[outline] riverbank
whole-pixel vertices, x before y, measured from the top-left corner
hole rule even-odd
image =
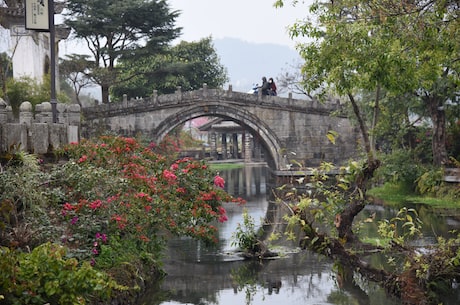
[[[406,186],[401,184],[385,183],[384,185],[370,189],[368,193],[376,204],[383,202],[389,206],[399,205],[403,202],[421,203],[430,206],[434,208],[447,209],[460,209],[460,198],[456,199],[448,198],[438,198],[416,194]]]

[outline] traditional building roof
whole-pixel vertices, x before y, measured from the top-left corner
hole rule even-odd
[[[24,8],[16,7],[12,8],[8,7],[0,7],[0,25],[5,28],[9,29],[12,25],[23,24],[24,24],[25,9]]]
[[[216,118],[203,125],[197,128],[201,131],[209,131],[230,133],[233,132],[239,132],[244,131],[244,128],[238,124],[234,122],[229,120],[225,120],[222,118]]]

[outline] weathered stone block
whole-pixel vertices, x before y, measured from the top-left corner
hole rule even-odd
[[[23,150],[28,150],[28,135],[27,126],[23,124],[13,123],[3,124],[4,127],[3,132],[3,141],[4,139],[3,147],[3,151],[9,151],[12,146],[19,147]]]
[[[64,144],[69,143],[68,141],[67,126],[62,124],[50,124],[49,127],[49,145],[50,143],[52,149],[56,149],[60,148]]]
[[[80,137],[79,136],[79,127],[77,126],[73,126],[71,125],[67,127],[68,141],[68,143],[79,142]]]
[[[44,123],[35,123],[31,125],[31,131],[33,132],[33,136],[31,136],[31,150],[33,153],[40,154],[44,154],[48,152],[49,144],[49,133],[48,124]]]

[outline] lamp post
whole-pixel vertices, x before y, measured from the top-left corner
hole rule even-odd
[[[50,101],[52,109],[52,117],[53,123],[57,123],[57,115],[56,82],[56,57],[55,32],[54,11],[55,13],[54,4],[54,0],[26,0],[25,3],[26,8],[25,11],[25,28],[29,30],[49,32],[50,38],[50,88],[51,86],[50,95]]]
[[[49,29],[50,37],[50,88],[51,86],[50,93],[50,100],[52,111],[52,117],[53,123],[57,123],[57,110],[56,87],[56,56],[55,33],[54,10],[54,0],[48,0]]]

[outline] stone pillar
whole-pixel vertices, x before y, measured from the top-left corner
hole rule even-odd
[[[211,158],[212,157],[213,160],[217,160],[218,159],[217,146],[217,137],[215,132],[210,132],[209,136],[210,138]]]
[[[233,133],[233,135],[231,136],[233,136],[232,140],[233,144],[233,150],[232,155],[233,153],[233,158],[238,159],[238,135],[237,133]]]
[[[36,121],[39,123],[53,123],[52,111],[51,104],[50,102],[44,102],[35,106],[36,117]]]
[[[208,87],[206,83],[203,83],[203,96],[206,97],[208,96]]]
[[[158,106],[158,90],[153,90],[152,96],[151,97],[152,101],[155,106]]]
[[[254,137],[253,140],[254,160],[260,161],[262,158],[261,153],[261,149],[260,140],[259,142],[258,138]]]
[[[128,104],[128,99],[126,94],[123,94],[122,104],[124,108],[127,108]]]
[[[227,138],[226,133],[222,133],[222,158],[223,160],[227,160]]]
[[[15,116],[13,112],[11,104],[10,106],[9,104],[6,108],[7,118],[7,122],[15,122],[16,120]]]
[[[243,142],[244,140],[244,158],[245,162],[251,162],[252,160],[252,151],[251,147],[252,139],[252,135],[248,133],[246,133],[245,132]]]
[[[24,124],[28,127],[30,127],[32,123],[33,119],[32,104],[29,102],[28,101],[21,103],[21,104],[19,108],[19,122],[20,124]]]
[[[72,105],[68,105],[67,114],[67,122],[69,125],[76,126],[80,126],[81,120],[81,106],[78,104],[70,104]]]
[[[62,103],[58,103],[56,104],[57,114],[57,123],[66,124],[68,124],[67,117],[67,105]]]

